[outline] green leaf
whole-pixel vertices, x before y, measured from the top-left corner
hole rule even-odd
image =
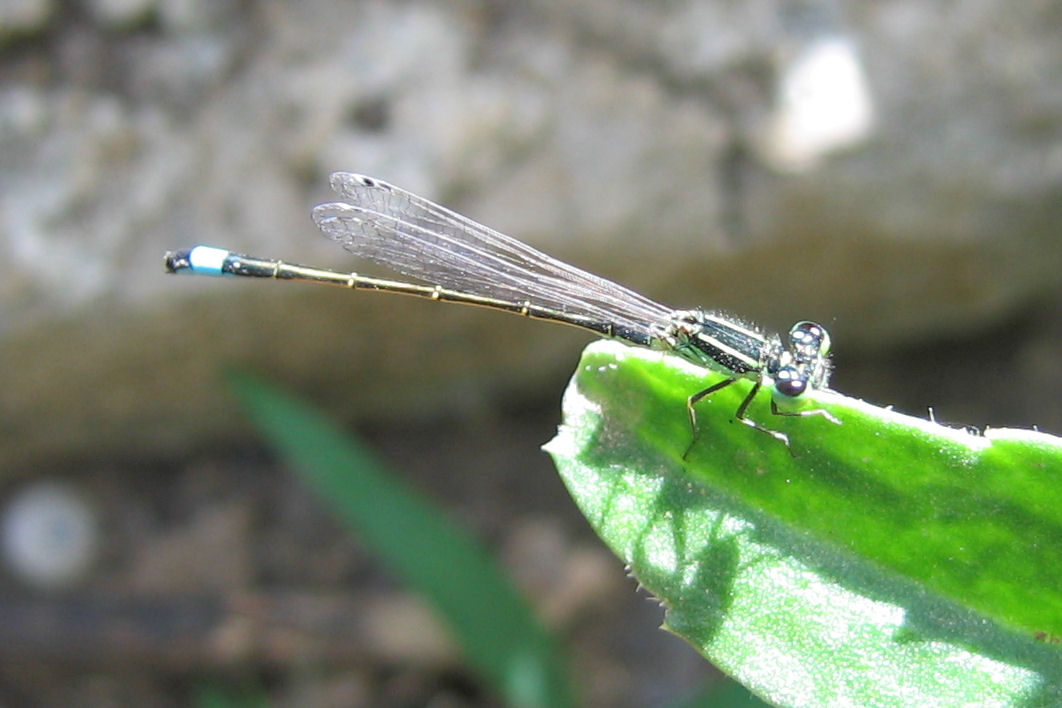
[[[685,462],[682,457],[691,437],[685,405],[687,397],[717,379],[675,357],[599,341],[588,347],[564,400],[565,423],[548,448],[575,500],[601,536],[668,609],[666,627],[686,638],[712,661],[770,702],[789,706],[1058,705],[1062,700],[1062,449],[1059,439],[1030,431],[992,430],[981,436],[946,428],[828,392],[809,393],[804,408],[827,408],[840,425],[821,416],[793,417],[771,416],[766,391],[749,408],[749,417],[790,437],[791,451],[769,436],[732,420],[749,385],[734,384],[697,404],[699,437]]]
[[[766,704],[738,682],[728,679],[717,680],[713,681],[697,693],[677,703],[671,704],[669,708],[766,708]]]
[[[366,448],[334,426],[325,417],[250,376],[232,375],[232,385],[249,415],[287,463],[296,469],[337,515],[350,525],[362,541],[375,550],[399,577],[430,601],[449,625],[471,665],[495,685],[511,706],[571,706],[572,698],[564,663],[553,641],[506,576],[476,541],[444,516],[437,507],[397,481]]]

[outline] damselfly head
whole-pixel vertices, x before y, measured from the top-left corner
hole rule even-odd
[[[791,347],[794,352],[799,352],[810,358],[816,356],[823,357],[828,355],[831,345],[830,338],[826,330],[819,324],[808,321],[802,321],[795,324],[790,330],[789,337]]]
[[[801,395],[811,388],[825,388],[828,384],[830,365],[828,356],[830,345],[829,335],[822,326],[810,321],[800,321],[792,327],[789,334],[789,350],[780,353],[773,365],[768,365],[768,372],[774,383],[774,388],[777,393],[790,398]]]

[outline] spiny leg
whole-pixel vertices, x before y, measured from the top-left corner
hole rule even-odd
[[[757,380],[736,411],[735,418],[742,423],[754,429],[769,435],[785,445],[792,455],[790,443],[787,435],[778,431],[772,430],[760,424],[746,415],[749,406],[762,387],[762,380]],[[687,407],[691,428],[691,440],[681,458],[685,460],[699,438],[699,430],[697,425],[695,405],[706,397],[735,382],[738,378],[728,378],[701,391],[687,398]],[[819,414],[834,422],[839,423],[833,416],[824,410],[789,412],[779,410],[773,398],[771,402],[771,410],[774,415],[799,416]]]
[[[687,408],[691,429],[691,439],[689,444],[683,454],[681,459],[686,460],[688,454],[696,443],[699,436],[699,431],[697,426],[695,406],[697,403],[713,393],[734,383],[738,379],[734,378],[728,378],[705,389],[690,396],[687,400]]]
[[[795,411],[786,411],[779,409],[773,397],[770,404],[772,414],[780,416],[797,417],[803,417],[815,415],[820,415],[830,422],[835,424],[840,425],[841,421],[825,409],[819,409]]]
[[[738,408],[735,416],[737,420],[748,426],[771,436],[785,445],[787,450],[792,454],[788,436],[782,432],[775,431],[763,426],[750,418],[746,417],[746,412],[748,407],[762,386],[762,380],[757,380],[749,393]],[[771,401],[772,412],[777,410],[773,397]]]

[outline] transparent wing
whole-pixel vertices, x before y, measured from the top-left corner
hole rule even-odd
[[[318,205],[313,212],[314,223],[328,236],[355,255],[386,266],[409,277],[470,294],[516,302],[528,301],[534,305],[610,323],[648,341],[652,324],[665,321],[672,310],[608,280],[569,265],[439,205],[377,179],[340,171],[331,176],[331,187],[348,201]]]

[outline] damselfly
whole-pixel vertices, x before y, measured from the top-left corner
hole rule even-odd
[[[257,258],[203,245],[165,254],[168,272],[272,278],[330,284],[354,289],[383,291],[490,308],[570,325],[640,346],[671,352],[698,366],[720,373],[725,378],[688,397],[687,409],[693,436],[686,454],[697,439],[696,403],[742,378],[754,383],[734,414],[736,419],[789,445],[788,437],[747,417],[747,409],[763,385],[772,387],[771,410],[774,415],[803,416],[817,414],[838,422],[824,410],[780,410],[775,399],[795,399],[811,389],[826,388],[830,374],[828,334],[822,326],[805,320],[792,326],[785,345],[779,337],[717,313],[699,310],[673,310],[612,282],[562,262],[435,203],[377,179],[341,171],[331,175],[331,187],[347,201],[322,204],[313,209],[313,221],[330,238],[354,254],[426,283],[418,284],[321,269],[276,260]]]

